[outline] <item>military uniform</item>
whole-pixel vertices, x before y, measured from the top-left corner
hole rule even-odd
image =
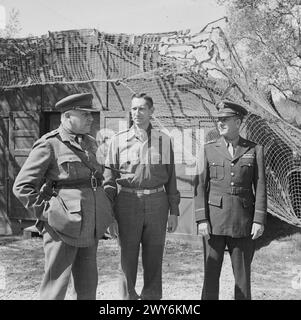
[[[97,144],[94,138],[86,134],[82,135],[82,143],[77,142],[75,134],[67,130],[62,125],[57,129],[44,135],[35,143],[27,159],[21,169],[14,183],[13,192],[26,208],[35,214],[38,220],[38,225],[43,234],[45,257],[45,273],[40,290],[40,299],[64,299],[71,273],[74,281],[74,295],[79,299],[95,299],[96,295],[97,279],[96,253],[98,241],[103,235],[108,226],[113,222],[112,210],[110,202],[101,186],[102,180],[103,166],[97,163],[96,158]],[[86,159],[97,171],[96,185],[91,186],[91,170],[85,165],[81,159],[69,146],[74,148],[83,155]],[[58,215],[62,210],[62,206],[68,212],[70,219],[77,216],[76,228],[70,228],[63,215]],[[62,201],[61,208],[58,199]]]
[[[225,139],[222,137],[217,140],[207,143],[204,148],[204,166],[196,185],[196,196],[195,200],[196,210],[196,223],[209,222],[209,236],[204,237],[205,276],[202,299],[218,299],[219,281],[225,247],[227,246],[230,254],[235,280],[235,299],[251,299],[250,280],[251,264],[254,252],[254,242],[251,238],[252,223],[265,224],[266,220],[267,200],[265,177],[265,171],[263,147],[240,137],[233,158],[227,148]]]
[[[169,137],[149,125],[147,132],[147,136],[143,138],[137,134],[134,127],[115,135],[112,139],[109,147],[106,166],[124,171],[120,174],[111,170],[106,169],[104,175],[105,179],[104,184],[105,191],[115,204],[115,217],[118,223],[121,254],[121,295],[123,299],[138,299],[139,297],[135,289],[140,243],[142,244],[142,261],[144,273],[144,283],[140,299],[162,299],[162,263],[166,232],[168,212],[173,215],[179,215],[179,209],[180,195],[177,189],[174,162],[174,156]]]

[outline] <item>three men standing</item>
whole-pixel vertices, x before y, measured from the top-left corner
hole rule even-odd
[[[251,269],[251,264],[255,249],[254,240],[262,235],[266,221],[267,203],[267,198],[263,147],[240,137],[239,132],[243,117],[248,113],[242,106],[224,100],[219,106],[218,117],[218,127],[221,137],[217,140],[205,144],[203,169],[196,186],[196,221],[198,225],[199,234],[203,235],[205,268],[205,275],[202,295],[202,299],[218,299],[219,291],[219,280],[225,249],[227,245],[230,254],[235,281],[235,299],[251,299],[251,285],[250,281]]]
[[[60,100],[55,106],[61,113],[61,124],[59,128],[41,137],[35,144],[15,181],[13,189],[15,195],[38,219],[38,225],[43,234],[45,257],[45,272],[40,291],[40,299],[64,299],[71,274],[74,284],[74,296],[78,299],[96,299],[97,275],[96,254],[98,241],[114,220],[109,198],[113,204],[118,227],[121,261],[121,294],[123,299],[134,299],[157,300],[162,298],[162,264],[167,226],[168,232],[175,232],[178,222],[180,195],[177,189],[173,150],[170,137],[152,127],[150,120],[154,110],[152,97],[144,94],[133,94],[131,102],[131,113],[133,125],[130,129],[117,134],[112,138],[108,151],[106,163],[107,168],[104,173],[104,190],[100,186],[103,179],[103,166],[96,162],[97,143],[94,138],[88,135],[92,121],[92,94],[75,94]],[[242,106],[224,100],[219,106],[218,123],[221,138],[204,146],[204,168],[197,180],[196,191],[196,220],[199,232],[203,236],[205,259],[205,275],[202,299],[219,299],[219,279],[226,245],[230,253],[235,280],[235,299],[251,299],[251,286],[250,282],[251,264],[255,249],[254,240],[262,235],[266,221],[267,201],[263,147],[240,137],[239,132],[243,117],[247,112]],[[144,284],[140,296],[135,290],[140,244],[142,248],[142,257]]]
[[[37,225],[43,235],[45,258],[45,272],[39,294],[40,299],[64,299],[69,281],[72,274],[74,297],[78,299],[95,299],[98,279],[96,256],[98,241],[103,235],[108,226],[113,222],[111,203],[101,186],[103,178],[103,166],[96,161],[97,144],[94,138],[88,134],[93,120],[91,113],[92,109],[92,94],[84,93],[67,96],[55,104],[56,109],[61,112],[61,124],[59,128],[44,135],[35,143],[27,159],[21,169],[15,181],[13,188],[14,193],[27,209],[34,213],[38,220]]]
[[[118,223],[119,238],[121,254],[121,270],[122,274],[121,285],[121,295],[123,299],[132,299],[157,300],[162,298],[162,263],[167,225],[169,232],[175,232],[177,225],[177,219],[179,212],[180,195],[177,189],[174,161],[174,155],[170,138],[152,127],[150,120],[154,110],[152,98],[144,93],[133,95],[131,102],[131,115],[134,124],[130,129],[119,133],[112,138],[108,153],[106,165],[114,170],[105,170],[105,178],[104,185],[105,191],[115,204],[115,217]],[[135,290],[140,244],[142,245],[142,261],[144,273],[144,285],[140,296]],[[117,173],[114,169],[123,170],[123,174]]]

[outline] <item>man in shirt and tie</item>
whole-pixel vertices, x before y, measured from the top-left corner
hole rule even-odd
[[[225,248],[227,247],[230,254],[235,281],[234,295],[236,300],[245,299],[251,299],[251,264],[255,249],[254,240],[262,235],[266,221],[267,203],[264,156],[263,147],[255,143],[242,138],[239,134],[240,127],[247,110],[241,106],[230,101],[223,101],[218,105],[217,122],[219,132],[221,136],[218,140],[207,143],[204,148],[204,161],[196,186],[195,211],[199,234],[203,236],[205,274],[201,299],[212,300],[218,299],[219,293],[219,280]]]
[[[152,98],[144,93],[133,95],[131,102],[131,113],[133,125],[130,129],[119,133],[112,138],[109,148],[106,164],[114,170],[105,170],[105,180],[104,185],[105,191],[115,204],[115,217],[118,223],[119,239],[121,254],[121,298],[128,300],[135,300],[140,298],[144,300],[157,300],[162,298],[162,263],[166,232],[166,226],[169,232],[174,232],[177,227],[177,219],[179,212],[180,195],[177,189],[174,161],[174,155],[170,139],[167,135],[152,127],[150,120],[154,110]],[[137,275],[138,260],[140,248],[142,244],[142,260],[144,280],[142,292],[138,295],[135,288]],[[119,174],[116,169],[124,171]],[[120,191],[117,196],[118,188]]]
[[[89,93],[79,93],[65,97],[56,103],[55,109],[61,112],[61,125],[56,129],[42,136],[34,145],[27,159],[21,169],[14,183],[13,192],[26,208],[34,214],[38,220],[37,226],[43,235],[43,240],[45,256],[45,271],[38,297],[43,300],[57,300],[64,299],[71,274],[73,281],[73,298],[80,300],[95,299],[98,280],[98,275],[96,259],[98,240],[102,238],[106,230],[113,221],[113,214],[110,201],[101,186],[103,178],[103,166],[96,161],[97,142],[89,133],[93,119],[91,112],[93,95]]]

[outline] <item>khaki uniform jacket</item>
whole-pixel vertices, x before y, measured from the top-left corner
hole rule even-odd
[[[89,186],[77,186],[76,181],[85,179],[89,182],[91,175],[91,171],[81,160],[63,141],[69,142],[81,152],[84,152],[89,162],[99,171],[102,177],[103,170],[103,166],[96,162],[96,157],[97,145],[95,140],[92,136],[86,135],[83,136],[83,142],[80,146],[74,139],[75,136],[69,133],[61,126],[59,128],[41,137],[34,145],[29,155],[21,169],[16,179],[13,187],[13,191],[16,197],[21,201],[25,208],[33,212],[37,219],[45,221],[44,226],[52,237],[61,239],[68,244],[73,246],[84,247],[92,245],[103,236],[104,232],[112,222],[112,211],[110,201],[107,197],[102,187],[98,187],[95,191]],[[56,181],[61,182],[75,181],[74,186],[66,188],[63,187],[55,190],[71,213],[81,212],[81,223],[79,235],[74,238],[57,232],[48,225],[47,221],[49,209],[55,200],[53,196],[49,199],[45,199],[44,194],[40,192],[41,188],[45,181]]]
[[[176,174],[174,162],[174,154],[170,138],[165,134],[159,130],[153,128],[151,123],[147,130],[147,139],[142,142],[136,134],[134,126],[113,136],[110,143],[106,160],[106,166],[123,171],[122,173],[112,170],[105,169],[104,175],[105,179],[104,184],[105,191],[113,202],[118,192],[118,186],[139,189],[152,189],[164,186],[168,198],[170,214],[180,216],[179,210],[180,194],[177,188]]]
[[[205,145],[204,152],[204,163],[196,182],[195,214],[196,222],[208,221],[210,226],[210,233],[216,235],[224,235],[236,238],[250,236],[253,221],[264,225],[266,221],[267,203],[267,196],[265,176],[265,169],[263,147],[240,137],[233,159],[229,153],[223,138],[218,139]]]

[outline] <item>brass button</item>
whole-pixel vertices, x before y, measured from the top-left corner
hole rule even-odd
[[[234,176],[234,172],[231,172],[231,176]]]
[[[233,161],[231,164],[232,168],[234,165]]]
[[[234,186],[234,182],[229,183],[232,185],[230,186]]]

